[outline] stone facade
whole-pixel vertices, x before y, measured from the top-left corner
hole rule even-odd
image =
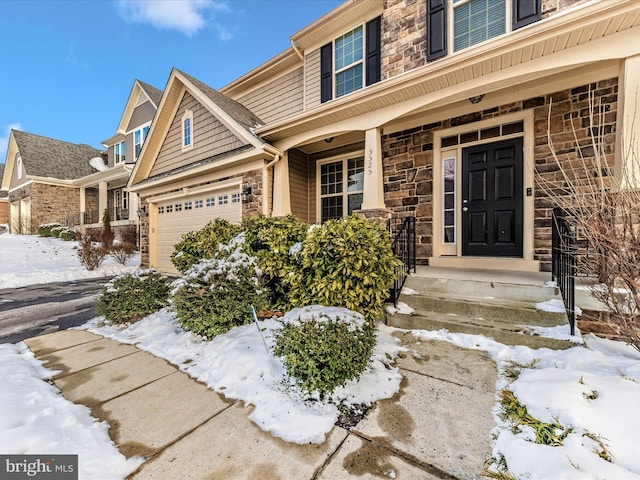
[[[30,234],[37,232],[38,226],[45,223],[62,222],[69,218],[77,218],[79,212],[80,198],[79,188],[53,185],[43,183],[34,182],[10,193],[9,198],[11,202],[18,202],[25,199],[30,198],[30,217],[25,219],[23,211],[20,215],[20,227],[13,226],[12,231]]]
[[[8,224],[9,220],[9,204],[8,200],[4,201],[5,200],[0,199],[0,225],[7,224]]]
[[[382,79],[389,79],[405,72],[422,66],[426,64],[426,2],[419,0],[387,0],[382,18],[381,32],[382,56]]]
[[[514,112],[533,109],[534,113],[535,161],[537,182],[559,181],[562,175],[557,166],[548,145],[547,126],[550,121],[551,140],[556,153],[567,168],[575,167],[582,156],[588,163],[595,155],[592,146],[589,104],[589,94],[593,95],[596,104],[601,106],[603,112],[601,130],[604,135],[602,139],[602,148],[607,157],[612,160],[614,151],[618,80],[614,78],[593,84],[586,85],[467,114],[383,136],[382,141],[385,203],[396,217],[416,215],[417,255],[418,263],[425,264],[432,253],[433,233],[432,229],[433,209],[433,135],[435,131],[472,123]],[[551,255],[551,214],[554,204],[541,189],[536,189],[534,225],[525,225],[525,228],[534,228],[534,239],[535,259],[540,261],[542,270],[549,271]],[[574,139],[574,132],[578,142],[576,146]]]
[[[191,188],[195,188],[207,185],[214,185],[220,182],[233,179],[241,178],[243,191],[250,185],[253,193],[242,199],[242,218],[249,217],[262,211],[263,199],[263,180],[262,169],[256,169],[239,175],[222,178],[212,182],[203,182],[192,185]],[[141,266],[148,269],[150,263],[149,252],[149,214],[147,204],[148,197],[141,195],[140,202],[142,207],[139,226],[140,232],[140,244]],[[168,194],[179,191],[181,189],[172,189],[161,194]]]

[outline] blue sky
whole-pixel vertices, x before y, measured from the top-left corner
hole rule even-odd
[[[342,0],[143,0],[0,0],[0,43],[3,47],[0,56],[0,163],[5,161],[9,129],[13,128],[61,140],[102,148],[101,142],[114,134],[134,80],[139,79],[163,90],[171,69],[175,66],[215,88],[220,88],[288,48],[290,36],[340,4]]]

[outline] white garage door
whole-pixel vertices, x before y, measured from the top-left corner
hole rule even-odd
[[[178,273],[170,260],[171,255],[174,250],[174,245],[180,241],[182,234],[202,228],[210,221],[216,218],[222,218],[234,223],[240,222],[242,217],[242,205],[239,185],[234,186],[199,194],[186,196],[168,201],[158,202],[157,207],[158,214],[157,219],[156,233],[157,263],[156,268],[164,272],[174,274]]]

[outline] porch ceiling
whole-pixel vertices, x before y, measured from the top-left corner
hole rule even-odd
[[[314,130],[325,130],[332,125],[374,112],[379,114],[386,109],[385,114],[376,117],[378,126],[415,111],[435,102],[442,104],[457,92],[479,91],[483,93],[512,84],[565,69],[569,70],[588,63],[619,58],[640,53],[640,1],[625,0],[618,2],[593,2],[512,33],[489,43],[445,58],[307,111],[285,121],[259,128],[257,132],[265,140],[274,143],[294,137],[303,138]],[[502,72],[502,85],[487,80]],[[538,62],[530,66],[526,64],[539,59],[544,62],[544,69]],[[504,74],[509,68],[513,75]],[[563,56],[554,55],[561,52]]]

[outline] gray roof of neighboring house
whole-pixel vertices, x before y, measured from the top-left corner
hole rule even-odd
[[[194,84],[214,102],[242,126],[252,133],[252,129],[264,123],[254,114],[250,110],[240,103],[219,92],[191,76],[181,71],[176,69]]]
[[[0,163],[0,183],[1,183],[5,168],[5,164],[4,163]],[[8,197],[8,191],[0,189],[0,199]]]
[[[145,92],[151,99],[157,108],[159,106],[163,93],[162,91],[144,82],[137,80],[137,81]]]
[[[94,168],[90,166],[89,160],[94,157],[102,157],[101,151],[84,144],[75,144],[41,136],[16,130],[12,131],[27,175],[53,178],[62,180],[77,179],[96,172]]]

